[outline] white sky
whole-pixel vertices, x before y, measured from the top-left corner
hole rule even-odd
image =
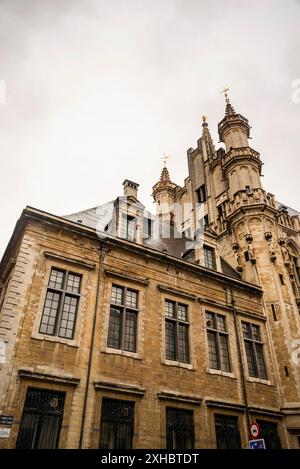
[[[0,258],[22,209],[29,205],[60,215],[71,213],[103,203],[122,193],[122,181],[127,178],[140,183],[139,199],[152,210],[151,188],[158,179],[161,171],[163,152],[173,155],[168,165],[173,181],[181,185],[187,174],[186,149],[194,146],[201,133],[201,115],[206,114],[217,147],[217,124],[224,116],[224,98],[219,92],[224,85],[229,85],[232,104],[252,125],[252,146],[259,151],[264,162],[264,187],[287,205],[299,209],[299,149],[300,105],[292,101],[292,82],[300,77],[300,0],[294,0],[82,0],[0,0],[0,81],[0,180],[0,205],[2,213],[0,228]],[[5,104],[1,91],[4,82],[6,89]]]

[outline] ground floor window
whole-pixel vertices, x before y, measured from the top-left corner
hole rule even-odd
[[[270,422],[262,420],[257,420],[257,422],[260,428],[260,438],[264,438],[265,442],[266,449],[281,449],[281,444],[277,429],[277,424],[273,422]]]
[[[233,416],[221,415],[215,415],[215,425],[217,445],[217,449],[237,449],[241,448],[241,444],[240,435],[238,427],[238,418]]]
[[[174,408],[166,408],[166,415],[167,449],[194,449],[194,429],[193,412],[191,411]]]
[[[58,447],[59,437],[63,415],[65,395],[63,393],[46,390],[29,388],[27,392],[17,440],[16,448],[29,449],[55,449]]]
[[[102,449],[132,449],[132,442],[134,427],[134,402],[110,399],[103,398],[102,403],[100,438],[100,442],[99,447]]]

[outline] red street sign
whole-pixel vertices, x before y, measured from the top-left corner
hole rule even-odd
[[[260,429],[259,425],[255,422],[253,422],[252,424],[251,422],[250,429],[250,433],[253,438],[253,439],[257,439],[259,437],[260,433]]]

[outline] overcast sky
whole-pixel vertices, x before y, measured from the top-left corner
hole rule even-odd
[[[0,227],[0,258],[22,210],[27,204],[61,216],[98,205],[114,198],[122,192],[122,181],[127,178],[140,183],[140,200],[152,211],[151,188],[158,179],[161,171],[163,152],[173,155],[168,164],[173,181],[181,185],[187,174],[186,149],[194,146],[201,133],[201,115],[207,115],[211,132],[218,147],[217,124],[224,116],[224,98],[219,92],[225,84],[231,87],[230,96],[235,109],[248,118],[252,127],[251,145],[260,152],[263,160],[264,187],[287,205],[299,209],[300,104],[292,101],[292,83],[300,77],[300,4],[299,0],[62,0],[0,0],[0,200],[2,216]]]

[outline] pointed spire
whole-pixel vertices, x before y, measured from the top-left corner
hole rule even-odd
[[[165,165],[164,168],[162,170],[159,182],[165,185],[168,184],[172,184],[169,173],[168,169]]]
[[[236,114],[236,113],[233,107],[230,102],[228,94],[228,92],[230,88],[228,87],[224,87],[222,91],[219,93],[224,93],[226,105],[225,110],[225,116],[230,116]]]
[[[202,124],[203,129],[202,132],[202,137],[205,142],[206,142],[207,148],[208,156],[213,158],[215,154],[215,148],[208,126],[207,120],[207,116],[202,116],[203,123]]]

